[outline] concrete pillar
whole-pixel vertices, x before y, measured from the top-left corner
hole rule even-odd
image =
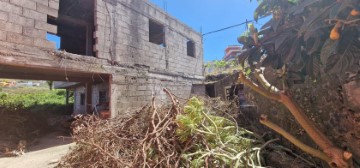
[[[88,114],[92,114],[93,105],[92,104],[92,83],[87,83],[86,86],[86,111]]]
[[[67,107],[69,104],[69,91],[70,90],[66,89],[66,103],[65,101]]]

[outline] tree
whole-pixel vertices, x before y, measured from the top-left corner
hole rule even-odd
[[[222,70],[226,67],[228,63],[227,62],[223,60],[219,61],[220,60],[216,60],[214,63],[216,68],[220,71]]]
[[[243,53],[241,57],[246,57],[250,64],[254,62],[260,62],[261,56],[266,54],[266,58],[261,62],[261,66],[266,66],[271,65],[275,68],[278,69],[286,65],[290,67],[289,71],[297,72],[301,72],[305,75],[309,75],[313,77],[318,77],[321,73],[334,74],[344,77],[346,71],[356,73],[360,70],[358,53],[360,52],[360,41],[358,35],[360,32],[360,14],[356,11],[360,11],[360,0],[266,0],[262,0],[255,12],[254,16],[256,21],[260,17],[264,17],[272,15],[272,19],[266,23],[257,34],[258,36],[245,35],[238,38],[238,40],[248,51]]]
[[[260,69],[260,67],[272,67],[280,70],[282,75],[293,73],[302,77],[310,77],[314,79],[320,79],[326,76],[336,75],[341,81],[349,81],[348,74],[355,74],[356,79],[359,79],[360,62],[360,0],[261,0],[254,14],[255,21],[262,17],[272,16],[272,19],[265,24],[259,32],[254,28],[250,26],[250,32],[243,35],[237,39],[242,44],[247,51],[242,53],[239,57],[243,61],[247,60],[253,70],[255,78],[263,84],[268,83],[264,77],[255,69]],[[289,134],[281,128],[267,120],[266,116],[262,117],[261,123],[273,129],[288,139],[303,150],[319,158],[328,162],[331,167],[352,167],[352,154],[337,147],[327,138],[305,114],[286,92],[286,86],[283,92],[270,92],[266,86],[256,85],[248,78],[241,74],[239,80],[260,94],[272,100],[275,100],[285,105],[293,115],[298,122],[321,149],[322,152],[305,145]],[[283,82],[289,82],[289,78]]]

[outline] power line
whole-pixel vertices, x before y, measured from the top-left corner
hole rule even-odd
[[[167,0],[163,0],[163,7],[165,12],[167,13],[168,12],[167,9]]]
[[[207,35],[212,34],[223,31],[229,29],[241,26],[250,22],[252,22],[255,20],[249,20],[251,21],[246,20],[246,21],[239,24],[234,25],[217,30],[213,31],[212,31],[202,34],[202,36],[206,36]],[[262,17],[257,20],[260,20],[264,18],[266,17]]]

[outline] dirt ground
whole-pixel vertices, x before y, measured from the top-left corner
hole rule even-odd
[[[41,138],[37,144],[28,148],[25,155],[19,157],[7,158],[0,158],[0,168],[53,168],[61,158],[63,156],[67,153],[74,144],[69,136],[64,136],[64,134],[58,132],[56,133],[52,133],[45,136]]]

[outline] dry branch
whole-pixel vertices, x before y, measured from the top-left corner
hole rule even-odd
[[[307,153],[311,154],[311,155],[321,159],[327,162],[330,162],[331,159],[324,153],[305,144],[300,141],[293,136],[277,125],[268,120],[267,116],[263,115],[262,114],[260,122],[264,125],[270,128],[278,133],[284,137],[292,143]]]
[[[245,74],[241,73],[240,72],[239,81],[239,82],[244,84],[249,87],[253,90],[267,98],[273,100],[279,101],[280,99],[280,95],[276,93],[273,93],[265,89],[260,87],[251,81],[247,79],[246,78]]]
[[[260,151],[264,149],[266,145],[274,141],[270,141],[264,145],[264,141],[260,140],[249,131],[236,127],[236,123],[228,119],[210,114],[207,114],[203,103],[196,98],[190,99],[185,107],[181,104],[169,90],[163,89],[170,101],[171,106],[157,106],[153,97],[151,105],[133,113],[123,115],[119,118],[107,120],[100,120],[95,117],[91,116],[84,117],[74,123],[77,129],[74,136],[77,146],[70,154],[63,158],[58,167],[131,167],[135,168],[170,167],[220,167],[225,165],[233,167],[261,167],[262,161]],[[181,137],[186,137],[186,139],[181,139]],[[194,118],[196,122],[192,123]],[[188,128],[192,130],[187,131]]]
[[[284,92],[274,93],[258,86],[248,79],[246,77],[243,73],[240,73],[238,81],[244,84],[249,87],[253,90],[267,98],[273,100],[277,101],[281,103],[286,106],[301,126],[307,133],[310,137],[323,151],[331,160],[325,160],[330,166],[335,167],[339,167],[344,168],[351,167],[352,163],[351,158],[351,153],[342,150],[338,148],[322,133],[297,105],[292,101],[290,97],[285,94]],[[302,149],[305,147],[297,146]],[[302,145],[298,143],[294,145]],[[265,124],[269,124],[267,121]],[[325,159],[324,157],[321,158]],[[304,151],[307,152],[309,151]]]
[[[259,81],[264,88],[266,88],[272,92],[276,92],[275,93],[279,92],[279,89],[269,83],[266,79],[263,73],[261,73],[261,70],[256,70],[254,73],[255,78]]]

